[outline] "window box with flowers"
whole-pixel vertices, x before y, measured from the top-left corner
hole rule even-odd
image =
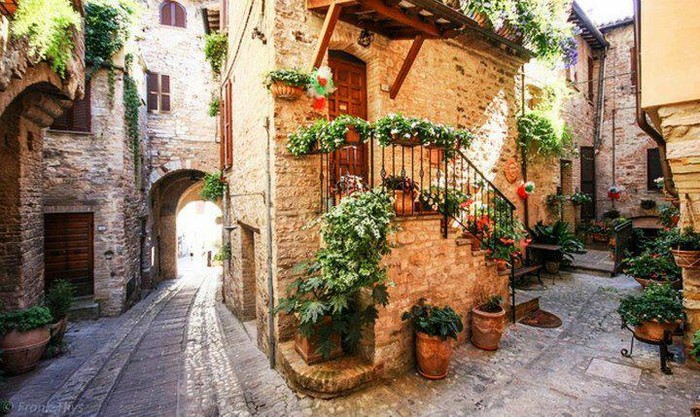
[[[371,131],[369,123],[363,119],[348,115],[340,115],[332,121],[324,119],[320,119],[311,125],[306,127],[301,127],[294,133],[289,136],[287,147],[290,153],[295,156],[300,156],[318,153],[330,153],[345,146],[367,142],[369,140]]]

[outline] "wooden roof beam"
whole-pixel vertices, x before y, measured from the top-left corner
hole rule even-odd
[[[316,47],[312,69],[320,66],[327,51],[332,34],[338,21],[343,7],[347,5],[354,4],[355,0],[333,0],[330,5],[326,14],[318,42]],[[307,0],[307,7],[309,7],[309,3],[316,1],[317,0]]]
[[[423,35],[417,35],[414,40],[398,74],[390,90],[390,98],[395,99],[419,52],[425,39]]]
[[[433,25],[425,22],[421,19],[409,16],[397,8],[390,7],[384,4],[383,0],[359,0],[365,7],[375,10],[380,14],[426,34],[433,37],[441,37],[442,35],[439,29]]]

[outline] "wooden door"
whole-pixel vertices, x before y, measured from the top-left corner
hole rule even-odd
[[[54,280],[61,279],[67,280],[75,286],[75,296],[88,296],[94,294],[93,247],[93,213],[62,213],[60,214],[46,214],[44,219],[45,231],[45,283],[48,288]]]
[[[347,114],[365,119],[367,119],[366,64],[352,55],[339,51],[329,51],[329,65],[333,73],[333,80],[337,89],[328,99],[329,115],[331,120],[342,114]],[[330,160],[332,165],[330,171],[332,185],[343,175],[353,175],[362,176],[367,182],[368,176],[368,144],[363,144],[347,146],[338,150],[332,154]]]
[[[581,181],[580,188],[581,192],[590,195],[592,200],[590,203],[581,204],[581,219],[594,219],[596,216],[596,197],[595,189],[596,185],[595,178],[595,152],[594,147],[581,147],[580,151],[581,175]]]

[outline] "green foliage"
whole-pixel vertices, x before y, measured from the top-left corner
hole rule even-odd
[[[69,0],[24,0],[20,1],[11,26],[12,35],[16,37],[26,37],[29,47],[29,55],[42,60],[49,60],[53,70],[63,77],[68,63],[71,59],[74,47],[73,38],[73,29],[81,30],[81,16],[73,7]]]
[[[561,246],[561,250],[556,259],[550,259],[554,261],[560,261],[564,258],[573,261],[573,254],[584,250],[584,245],[569,228],[569,224],[560,220],[551,225],[546,225],[540,220],[531,231],[532,242],[540,244],[549,244]]]
[[[695,358],[698,363],[700,363],[700,330],[698,330],[695,334],[693,340],[693,347],[690,352]]]
[[[611,232],[609,225],[607,223],[602,221],[598,221],[589,225],[586,231],[590,234],[594,234],[609,235]]]
[[[385,306],[388,302],[388,280],[385,267],[381,265],[382,257],[392,251],[386,238],[393,230],[391,223],[394,217],[394,210],[389,196],[381,190],[354,193],[321,217],[321,234],[324,245],[310,262],[300,265],[302,275],[288,287],[288,297],[280,301],[277,311],[299,314],[299,332],[305,336],[318,335],[320,341],[319,352],[327,357],[335,346],[331,339],[331,334],[340,333],[348,346],[355,346],[360,339],[362,326],[373,323],[377,316],[376,304]],[[369,296],[369,303],[357,304],[357,296],[362,291]]]
[[[89,0],[85,6],[85,56],[86,62],[96,69],[102,67],[111,68],[113,56],[122,49],[130,37],[133,27],[138,6],[131,0]]]
[[[679,215],[680,217],[680,210],[674,206],[670,204],[661,204],[658,209],[659,215],[659,221],[665,228],[669,229],[675,227]]]
[[[488,226],[485,234],[486,238],[483,245],[487,251],[490,258],[508,261],[511,261],[513,257],[521,253],[518,245],[527,235],[524,226],[515,218],[511,219],[504,216],[499,216],[497,224],[492,223]]]
[[[654,253],[649,250],[636,257],[631,257],[624,260],[625,266],[624,270],[626,274],[630,275],[637,278],[650,279],[661,282],[678,280],[681,276],[681,269],[675,263],[671,255]]]
[[[74,287],[71,283],[65,280],[56,280],[46,292],[45,299],[45,306],[49,309],[54,320],[57,321],[67,316],[69,310],[73,303]]]
[[[226,190],[227,185],[220,171],[214,171],[214,172],[206,174],[203,179],[204,184],[201,193],[201,197],[209,201],[216,201],[222,198]]]
[[[502,296],[498,295],[493,295],[488,297],[486,301],[479,306],[478,309],[485,312],[494,313],[500,313],[503,309],[502,305],[504,300]]]
[[[404,176],[394,175],[390,175],[383,179],[382,184],[386,189],[391,190],[399,190],[408,193],[412,193],[417,191],[418,187],[417,183],[409,178]]]
[[[212,97],[212,98],[209,104],[208,111],[208,115],[211,117],[215,117],[219,115],[220,113],[220,101],[219,97]]]
[[[520,145],[530,154],[534,153],[539,156],[547,158],[555,157],[560,158],[570,155],[573,144],[572,137],[566,125],[561,129],[557,129],[556,124],[550,116],[544,113],[534,111],[519,117],[517,122],[518,126],[519,138]]]
[[[0,335],[5,334],[13,330],[17,330],[23,332],[42,327],[52,323],[53,318],[48,308],[37,306],[21,310],[0,313]]]
[[[228,42],[227,34],[220,32],[213,32],[205,36],[205,41],[204,52],[206,60],[208,61],[214,74],[217,75],[221,75],[221,68],[227,56]]]
[[[431,336],[439,336],[444,340],[449,337],[457,340],[458,335],[463,329],[463,323],[461,318],[451,307],[447,306],[441,308],[425,304],[422,298],[419,303],[413,306],[411,310],[402,314],[402,320],[410,320],[417,332],[421,332]]]
[[[281,82],[291,86],[300,87],[305,89],[311,83],[311,75],[307,72],[301,70],[297,68],[283,68],[270,71],[264,74],[264,86],[268,89],[276,82]]]
[[[432,186],[428,189],[420,192],[419,200],[424,210],[435,210],[439,213],[444,215],[446,213],[450,216],[457,217],[463,209],[468,208],[467,203],[471,200],[471,196],[458,189],[452,188],[445,189],[436,186]]]
[[[570,200],[574,206],[578,206],[592,202],[592,198],[591,195],[585,193],[579,192],[575,192],[575,193],[571,195]]]
[[[688,251],[700,251],[700,233],[693,230],[692,227],[685,227],[680,234],[675,235],[672,244],[673,248],[676,249]]]
[[[231,259],[231,246],[228,242],[220,248],[218,252],[214,255],[213,260],[217,262],[220,262]]]
[[[123,95],[124,107],[124,118],[127,136],[131,141],[132,148],[134,159],[135,170],[139,168],[140,154],[139,125],[139,108],[141,105],[141,100],[139,96],[137,86],[135,81],[130,74],[131,70],[131,64],[133,59],[132,55],[125,55],[125,66]]]
[[[396,144],[412,142],[426,146],[431,146],[443,149],[447,152],[447,157],[452,157],[457,148],[469,146],[473,140],[474,136],[471,132],[454,128],[450,126],[434,123],[428,120],[412,117],[407,117],[400,114],[390,114],[374,122],[371,129],[380,146],[388,146]]]
[[[681,294],[668,283],[662,284],[651,283],[640,296],[630,295],[622,299],[619,307],[617,311],[623,322],[631,325],[636,326],[655,319],[661,323],[670,323],[675,322],[684,318],[684,313]]]
[[[368,122],[360,118],[348,115],[340,115],[332,121],[324,119],[320,119],[310,126],[300,128],[294,133],[289,135],[287,147],[290,153],[295,156],[299,156],[313,153],[317,146],[322,153],[329,153],[338,149],[347,144],[346,134],[351,126],[359,135],[362,144],[370,139],[370,126]]]

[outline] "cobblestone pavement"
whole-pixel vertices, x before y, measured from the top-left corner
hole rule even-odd
[[[545,279],[547,287],[528,292],[541,296],[541,307],[558,315],[564,322],[559,329],[537,329],[522,325],[510,326],[498,352],[483,352],[468,344],[456,348],[447,380],[428,382],[414,373],[376,384],[361,391],[334,400],[317,400],[294,394],[256,346],[254,330],[240,322],[220,303],[218,269],[185,272],[185,277],[162,286],[121,317],[73,324],[67,336],[72,350],[60,358],[43,362],[34,373],[0,382],[0,394],[10,395],[15,408],[11,415],[200,416],[284,415],[403,416],[413,415],[550,416],[685,416],[700,393],[700,372],[685,367],[678,340],[672,349],[679,357],[671,366],[675,375],[661,374],[655,347],[636,343],[632,359],[620,356],[620,349],[629,346],[630,333],[621,329],[615,311],[620,296],[640,289],[630,277],[605,278],[567,272],[555,280]]]

